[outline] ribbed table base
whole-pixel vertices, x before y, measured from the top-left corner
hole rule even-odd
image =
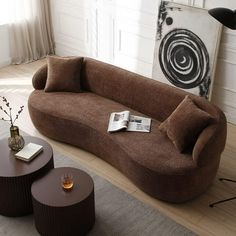
[[[38,201],[33,197],[33,202],[35,225],[37,230],[41,235],[46,236],[74,236],[85,235],[93,226],[95,222],[95,215],[94,196],[94,192],[91,192],[90,196],[86,198],[83,202],[79,202],[79,203],[71,206],[61,207],[56,207],[48,206],[43,204]]]
[[[16,217],[25,215],[30,214],[33,212],[31,192],[31,186],[34,181],[39,177],[40,177],[49,171],[49,170],[54,168],[53,157],[43,168],[42,168],[37,171],[27,175],[19,177],[0,177],[0,188],[1,192],[0,197],[0,214],[6,216]]]
[[[43,146],[43,151],[33,160],[29,162],[25,162],[16,158],[15,156],[15,152],[9,149],[8,144],[8,139],[0,140],[0,214],[6,216],[16,217],[25,215],[29,214],[33,212],[31,193],[31,186],[34,181],[44,175],[50,170],[54,168],[53,151],[50,145],[45,141],[39,138],[34,137],[30,136],[24,136],[25,144],[26,145],[31,142],[38,144]]]

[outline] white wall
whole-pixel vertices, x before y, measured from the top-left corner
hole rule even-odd
[[[158,5],[158,0],[72,0],[68,1],[64,0],[51,0],[53,20],[54,32],[56,44],[56,53],[60,55],[77,55],[92,56],[104,61],[109,62],[138,73],[151,77],[152,71],[153,52],[155,43],[156,25]]]
[[[10,54],[9,43],[9,36],[8,29],[7,25],[0,25],[0,68],[4,66],[9,65],[11,62]]]
[[[52,7],[53,21],[56,44],[56,53],[59,55],[75,55],[92,56],[146,76],[151,78],[153,56],[155,41],[157,14],[160,0],[63,0],[51,0]],[[221,42],[212,96],[212,101],[222,108],[226,115],[229,122],[236,123],[236,32],[228,29],[224,29]],[[236,0],[175,0],[174,2],[182,3],[190,5],[194,3],[198,7],[204,7],[208,9],[219,6],[228,7],[236,10]]]

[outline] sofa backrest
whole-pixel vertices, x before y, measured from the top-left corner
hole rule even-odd
[[[82,69],[82,78],[81,85],[84,90],[93,92],[104,97],[111,99],[149,116],[161,121],[165,120],[174,110],[183,99],[187,93],[184,91],[162,83],[125,70],[112,65],[88,58],[84,58]],[[215,117],[217,113],[214,106],[203,99],[193,95],[190,95],[203,110],[209,110],[208,112]]]

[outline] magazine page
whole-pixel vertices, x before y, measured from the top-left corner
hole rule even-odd
[[[124,111],[120,112],[115,112],[111,113],[109,121],[108,130],[108,132],[114,132],[122,129],[126,129],[128,125],[129,119],[129,111]]]
[[[129,123],[128,124],[127,131],[145,132],[150,132],[151,123],[151,119],[149,118],[142,117],[138,116],[130,115]]]

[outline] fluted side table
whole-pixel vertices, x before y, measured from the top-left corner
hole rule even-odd
[[[48,236],[56,236],[60,235],[73,236],[85,235],[93,226],[95,222],[94,186],[92,178],[85,172],[76,168],[64,167],[56,168],[51,171],[40,179],[36,180],[32,185],[31,190],[32,195],[35,224],[37,230],[41,235]],[[73,175],[73,179],[74,185],[72,190],[68,192],[64,191],[61,185],[61,176],[66,173],[69,173]]]
[[[54,168],[53,151],[50,145],[45,141],[41,139],[35,137],[27,136],[23,137],[25,141],[25,145],[31,142],[38,144],[43,146],[43,151],[36,157],[28,163],[18,159],[14,157],[15,152],[9,149],[7,139],[0,140],[0,203],[0,214],[6,216],[21,216],[26,215],[32,213],[33,208],[32,207],[31,188],[32,182],[46,173],[51,169]]]

